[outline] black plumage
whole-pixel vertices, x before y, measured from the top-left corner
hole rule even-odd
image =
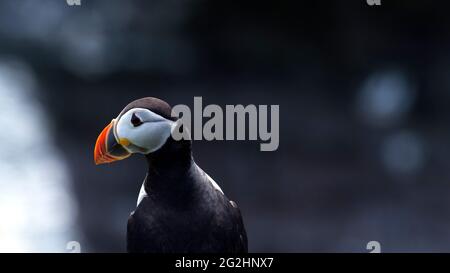
[[[247,253],[247,237],[240,211],[235,203],[227,198],[220,190],[215,188],[208,177],[197,165],[193,160],[190,140],[176,141],[170,136],[165,144],[158,150],[145,156],[148,162],[148,171],[144,184],[146,195],[129,218],[127,229],[127,252],[170,253]],[[168,119],[176,120],[170,116],[171,108],[167,103],[158,99],[146,98],[131,103],[121,112],[124,113],[133,108],[145,108]]]

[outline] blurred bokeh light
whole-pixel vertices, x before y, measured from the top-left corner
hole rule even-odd
[[[76,235],[75,222],[77,212],[76,205],[71,188],[71,180],[66,160],[56,146],[53,140],[52,129],[48,122],[47,114],[35,96],[39,87],[30,68],[18,60],[6,59],[0,61],[0,127],[2,131],[0,135],[0,186],[1,191],[0,206],[0,215],[2,219],[0,227],[0,252],[65,252],[66,244]]]

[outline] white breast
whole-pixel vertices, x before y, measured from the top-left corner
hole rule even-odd
[[[142,184],[139,194],[137,201],[137,203],[136,207],[139,206],[140,202],[146,197],[148,196],[145,190],[145,183],[147,176],[144,180],[144,182]]]

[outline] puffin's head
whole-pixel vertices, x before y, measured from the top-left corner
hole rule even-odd
[[[127,158],[133,153],[149,154],[161,148],[170,136],[172,130],[176,124],[176,118],[171,117],[171,107],[165,102],[157,98],[147,97],[132,102],[124,108],[117,118],[113,119],[109,125],[104,128],[97,140],[94,151],[94,159],[96,164],[108,163]]]

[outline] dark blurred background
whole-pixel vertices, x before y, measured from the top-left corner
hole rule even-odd
[[[450,173],[448,152],[450,148],[450,18],[448,1],[381,0],[382,6],[369,6],[365,0],[337,1],[310,1],[100,0],[82,0],[81,6],[70,6],[63,0],[0,0],[0,200],[0,251],[66,251],[67,241],[79,241],[83,252],[125,252],[126,223],[130,212],[134,209],[139,189],[146,173],[146,163],[140,155],[111,165],[94,166],[93,149],[98,134],[131,100],[147,96],[159,97],[170,103],[193,105],[193,96],[203,96],[203,104],[280,104],[280,146],[276,152],[259,152],[259,142],[235,141],[197,141],[193,143],[196,162],[217,181],[228,196],[239,204],[244,217],[251,252],[367,252],[366,243],[374,240],[380,242],[382,251],[450,251]]]

